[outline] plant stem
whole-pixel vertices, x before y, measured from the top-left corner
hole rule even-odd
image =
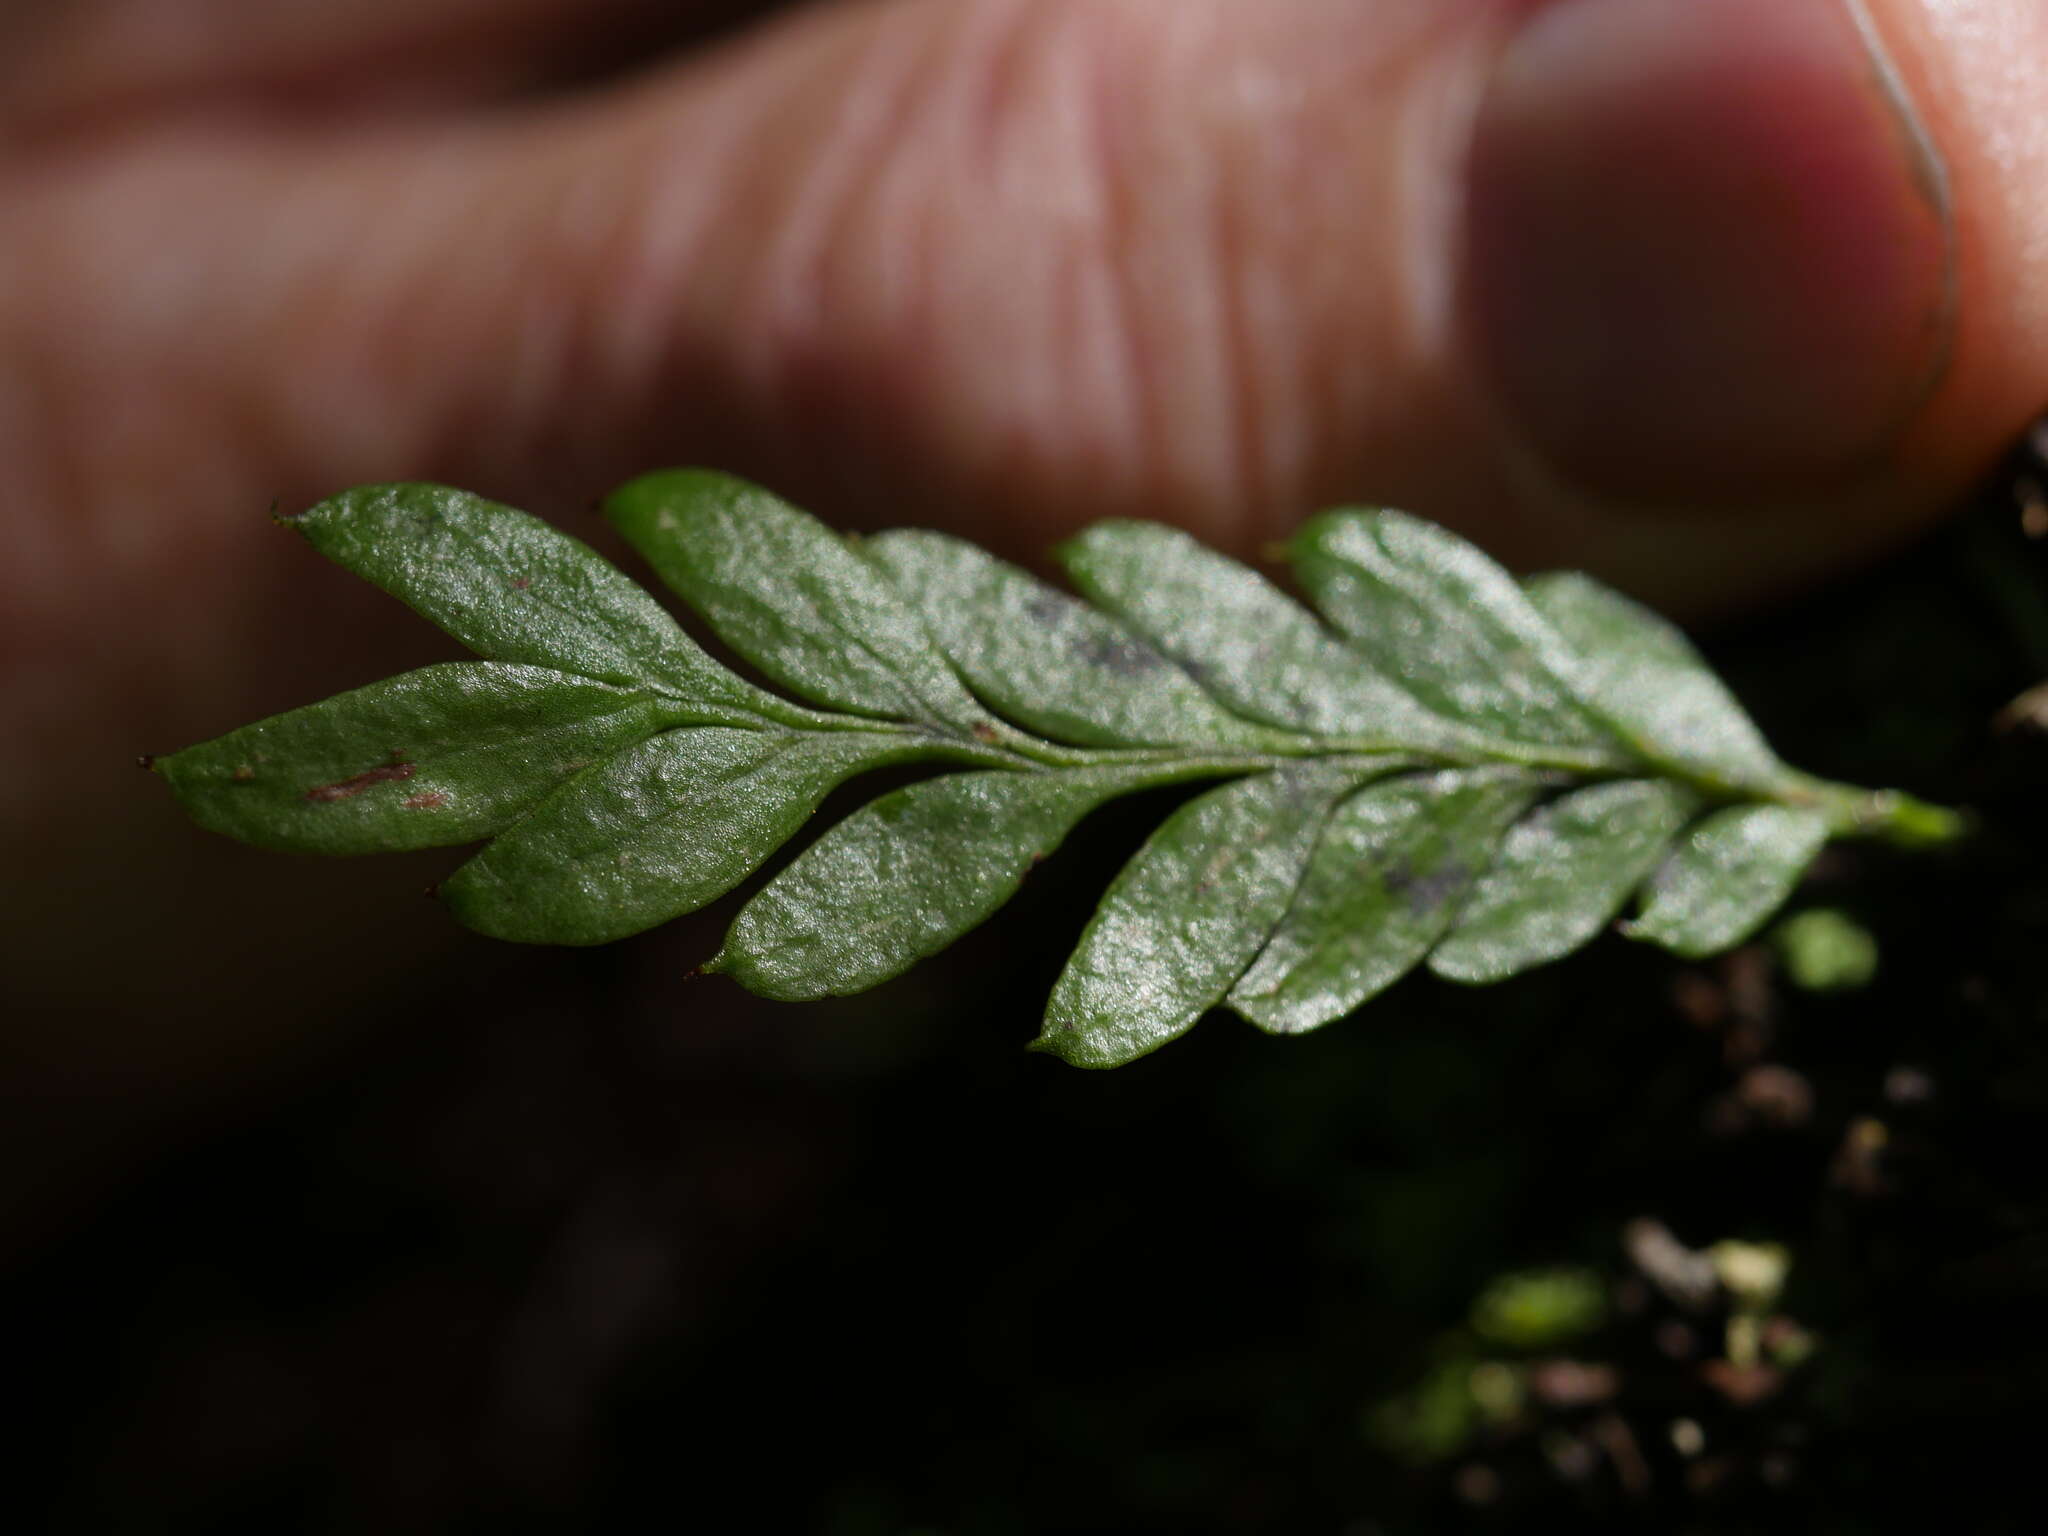
[[[1829,817],[1831,836],[1878,838],[1906,848],[1935,847],[1960,841],[1972,831],[1972,819],[1964,812],[1927,803],[1896,790],[1868,790],[1800,775],[1777,797],[1785,803],[1819,810]]]

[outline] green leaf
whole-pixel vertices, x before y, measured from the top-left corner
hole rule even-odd
[[[1052,994],[1038,1046],[1073,1064],[1091,1067],[1119,1066],[1182,1034],[1223,997],[1283,917],[1334,799],[1356,780],[1349,771],[1318,765],[1243,778],[1193,799],[1168,818],[1119,874],[1087,925]]]
[[[645,476],[616,491],[606,502],[607,515],[669,585],[732,647],[773,679],[817,704],[862,714],[942,724],[968,731],[987,724],[985,713],[972,701],[912,610],[883,576],[822,523],[753,485],[709,471],[679,470]]]
[[[542,669],[489,662],[456,662],[420,669],[254,724],[155,762],[188,812],[203,826],[260,846],[298,852],[347,854],[460,844],[497,833],[569,775],[671,723],[668,703],[649,694]]]
[[[1491,863],[1504,832],[1538,794],[1539,782],[1520,770],[1481,768],[1386,779],[1359,789],[1334,810],[1284,920],[1228,997],[1231,1007],[1258,1026],[1276,1034],[1305,1031],[1342,1017],[1419,964],[1456,918],[1469,889]]]
[[[1727,807],[1708,816],[1689,830],[1644,889],[1645,905],[1641,915],[1622,929],[1628,936],[1653,942],[1686,958],[1699,958],[1737,945],[1754,933],[1783,903],[1827,838],[1827,822],[1818,812],[1780,805],[1759,804]]]
[[[1576,652],[1574,679],[1579,692],[1643,760],[1731,790],[1768,793],[1784,786],[1792,776],[1765,743],[1757,728],[1677,627],[1650,610],[1584,575],[1554,572],[1530,581],[1526,588],[1530,601]]]
[[[1034,865],[1052,853],[1081,818],[1107,800],[1158,780],[1157,767],[953,774],[917,783],[880,797],[824,834],[743,907],[711,969],[726,972],[760,995],[791,1001],[857,993],[889,979],[982,923],[1011,897]]]
[[[1064,569],[1083,595],[1120,618],[1190,673],[1202,686],[1238,713],[1284,728],[1399,745],[1404,748],[1471,743],[1471,733],[1429,712],[1259,573],[1162,524],[1111,520],[1091,526],[1058,550]]]
[[[1116,1065],[1157,1047],[1223,1000],[1269,1032],[1304,1031],[1343,1015],[1420,963],[1455,981],[1496,981],[1586,944],[1639,892],[1633,935],[1694,956],[1740,941],[1782,900],[1826,835],[1878,835],[1914,847],[1961,837],[1964,818],[1898,794],[1824,783],[1783,766],[1676,628],[1597,584],[1566,574],[1520,586],[1472,545],[1400,513],[1326,513],[1293,541],[1296,569],[1329,625],[1256,573],[1172,530],[1118,521],[1084,531],[1062,554],[1090,606],[954,538],[904,531],[854,545],[766,492],[714,473],[678,470],[636,480],[608,503],[619,527],[734,649],[823,710],[761,691],[711,660],[646,594],[584,546],[515,511],[442,486],[372,486],[320,504],[296,523],[316,546],[411,604],[491,659],[429,668],[254,725],[155,763],[200,823],[256,843],[336,853],[496,838],[443,885],[455,915],[484,932],[525,942],[596,943],[629,935],[717,899],[795,836],[834,787],[867,770],[915,762],[952,771],[884,794],[841,820],[744,906],[711,966],[777,998],[852,993],[881,982],[989,917],[1089,811],[1112,797],[1173,783],[1212,785],[1168,816],[1110,886],[1053,991],[1038,1046],[1084,1066]]]
[[[1496,863],[1481,880],[1451,933],[1430,956],[1430,969],[1447,979],[1468,983],[1494,982],[1572,952],[1592,938],[1617,914],[1630,893],[1656,865],[1669,841],[1699,803],[1695,793],[1667,781],[1632,779],[1599,784],[1568,793],[1538,808],[1509,830]]]
[[[976,694],[996,712],[1058,741],[1095,746],[1199,745],[1261,749],[1292,739],[1223,711],[1183,670],[1105,615],[963,541],[939,533],[905,530],[866,540],[864,550],[916,607],[930,634]]]
[[[336,496],[287,521],[325,556],[390,593],[480,655],[498,661],[529,664],[620,685],[656,687],[694,701],[707,718],[723,719],[754,710],[767,698],[706,656],[647,593],[589,547],[533,517],[466,492],[434,485],[394,484],[363,487]]]
[[[1442,529],[1395,511],[1323,513],[1303,528],[1291,546],[1295,572],[1326,617],[1384,673],[1396,677],[1429,708],[1510,741],[1589,749],[1588,765],[1624,763],[1620,742],[1576,695],[1571,682],[1577,659],[1509,575],[1477,548]]]
[[[594,944],[625,937],[698,908],[722,895],[795,834],[830,790],[851,775],[925,755],[925,748],[899,734],[692,727],[665,733],[570,781],[443,884],[441,894],[463,923],[495,937],[527,942]]]

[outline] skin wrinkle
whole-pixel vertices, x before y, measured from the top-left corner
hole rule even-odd
[[[57,0],[40,6],[16,6],[0,16],[0,122],[15,141],[60,144],[64,136],[232,102],[271,116],[312,117],[334,113],[444,115],[597,62],[658,26],[675,28],[675,19],[648,0],[357,0],[347,5],[279,5],[270,0],[204,5],[148,0],[95,4]]]
[[[1227,180],[1216,150],[1228,142],[1223,123],[1200,89],[1214,58],[1213,11],[1169,31],[1161,46],[1161,99],[1193,103],[1192,132],[1163,133],[1159,121],[1147,122],[1143,141],[1150,180],[1161,217],[1142,219],[1137,252],[1149,300],[1139,341],[1171,356],[1178,344],[1191,355],[1182,365],[1162,373],[1177,430],[1168,429],[1172,453],[1161,488],[1174,501],[1184,500],[1201,527],[1222,538],[1239,533],[1225,523],[1226,508],[1239,506],[1246,479],[1238,431],[1243,383],[1232,371],[1236,361],[1230,332],[1232,293],[1227,251],[1219,244],[1215,213]]]
[[[554,402],[574,395],[589,351],[587,304],[561,297],[578,293],[577,272],[597,269],[596,255],[604,245],[593,233],[611,191],[607,185],[571,175],[560,177],[556,200],[531,254],[513,280],[515,300],[506,307],[518,331],[507,401],[493,429],[526,444],[546,438]],[[546,473],[546,466],[535,464],[535,473]]]
[[[1114,49],[1085,54],[1081,62],[1087,84],[1085,100],[1092,150],[1091,165],[1102,186],[1099,257],[1110,300],[1110,326],[1122,345],[1122,373],[1133,391],[1134,436],[1128,446],[1134,474],[1142,479],[1157,474],[1165,461],[1166,427],[1157,371],[1141,336],[1139,280],[1129,261],[1138,191],[1129,181],[1126,125],[1121,121],[1123,70]]]
[[[1222,406],[1231,429],[1224,437],[1229,453],[1223,484],[1228,505],[1236,505],[1252,516],[1271,504],[1271,461],[1266,452],[1259,422],[1270,418],[1276,404],[1274,393],[1267,388],[1262,358],[1254,342],[1250,316],[1252,271],[1241,226],[1248,200],[1229,186],[1229,170],[1242,168],[1242,153],[1224,164],[1224,174],[1210,179],[1206,226],[1214,258],[1211,272],[1216,291],[1215,306],[1221,318],[1218,333],[1218,378],[1234,382]],[[1248,530],[1242,526],[1231,531],[1232,540],[1242,541]],[[1258,143],[1259,131],[1247,136]]]
[[[740,315],[760,306],[764,255],[760,241],[733,239],[734,230],[769,229],[788,201],[803,160],[783,148],[807,131],[810,110],[865,34],[845,25],[823,26],[789,39],[790,27],[771,25],[706,59],[686,59],[586,109],[579,103],[550,109],[547,121],[520,120],[501,142],[496,177],[518,189],[533,157],[558,146],[564,178],[588,177],[595,163],[612,188],[606,233],[581,245],[585,266],[573,284],[592,370],[554,403],[560,415],[533,444],[537,463],[551,463],[557,437],[573,446],[559,477],[577,482],[576,503],[587,499],[591,488],[648,463],[715,455],[720,462],[759,473],[771,430],[774,348],[754,344],[735,354],[727,344]],[[760,62],[788,47],[784,77],[763,89]],[[481,380],[479,398],[490,398],[491,381]]]
[[[1447,254],[1456,250],[1464,216],[1464,177],[1445,174],[1444,168],[1464,163],[1485,89],[1486,55],[1479,47],[1448,49],[1438,55],[1431,80],[1411,91],[1402,106],[1396,138],[1402,147],[1391,168],[1396,229],[1394,279],[1398,301],[1389,307],[1396,338],[1389,341],[1401,357],[1446,359],[1441,370],[1414,369],[1426,379],[1441,378],[1422,416],[1437,423],[1441,442],[1424,447],[1417,456],[1426,464],[1440,464],[1455,455],[1450,443],[1455,436],[1482,440],[1489,436],[1483,411],[1469,404],[1477,393],[1460,346],[1454,306],[1460,278]],[[1426,469],[1422,473],[1440,481],[1443,471]]]
[[[780,207],[768,223],[774,233],[759,254],[758,278],[742,304],[758,349],[761,392],[768,411],[788,429],[801,433],[815,424],[831,364],[834,272],[856,196],[865,195],[870,171],[885,149],[900,142],[900,124],[921,58],[934,46],[928,33],[909,40],[880,29],[860,39],[851,66],[851,83],[835,92],[811,155],[788,176]]]
[[[1056,370],[1049,365],[1056,315],[1048,253],[1059,248],[1058,210],[1044,207],[1047,180],[1033,153],[1045,146],[1020,139],[1017,129],[1041,104],[1045,57],[1055,53],[1069,13],[1065,5],[1012,3],[964,13],[918,117],[906,126],[902,150],[890,167],[890,191],[866,234],[876,261],[886,261],[901,224],[917,227],[928,286],[917,301],[927,321],[925,345],[916,351],[928,364],[907,407],[916,410],[929,397],[934,431],[955,437],[972,474],[999,484],[1029,472],[1041,451]],[[1017,211],[1036,226],[1036,238],[1007,247],[1012,269],[1001,293],[985,294],[970,279],[981,270],[989,220],[964,212],[978,206]],[[958,384],[951,377],[956,358],[964,365],[984,346],[1008,359],[999,394],[973,375]],[[1044,324],[1020,328],[1014,320],[1019,309],[1042,317]],[[963,258],[947,264],[933,258],[946,249]]]
[[[1048,205],[1043,256],[1044,293],[1058,320],[1042,329],[1035,394],[1042,404],[1034,429],[1032,473],[1041,478],[1057,472],[1067,443],[1078,436],[1083,456],[1070,469],[1083,484],[1112,496],[1129,494],[1135,474],[1122,449],[1136,437],[1143,406],[1118,303],[1117,250],[1108,233],[1116,188],[1113,168],[1095,157],[1092,113],[1100,80],[1094,71],[1126,55],[1121,38],[1103,50],[1099,64],[1085,62],[1098,45],[1082,6],[1071,6],[1037,62],[1039,121],[1056,129],[1056,153],[1040,144],[1043,161],[1034,182],[1039,201]]]
[[[718,343],[748,263],[737,242],[721,238],[723,221],[738,216],[734,168],[745,165],[780,97],[755,90],[743,62],[750,46],[742,42],[727,70],[708,70],[693,60],[652,79],[583,131],[593,144],[614,133],[626,141],[620,160],[622,194],[613,212],[614,228],[599,257],[611,281],[586,287],[587,323],[600,342],[598,370],[576,400],[574,440],[583,446],[586,483],[616,471],[620,435],[658,448],[668,428],[664,418],[680,398],[703,415],[703,380],[713,373]],[[728,429],[735,462],[759,457],[759,449]],[[637,402],[641,418],[621,423],[611,402]],[[685,283],[698,302],[678,301],[678,285]],[[670,107],[670,97],[681,90],[681,110]]]
[[[950,295],[948,267],[933,256],[955,238],[949,157],[979,154],[977,108],[991,69],[1000,71],[1011,31],[1000,15],[984,26],[982,12],[961,9],[934,27],[914,73],[906,79],[873,166],[849,193],[846,225],[838,242],[838,269],[849,312],[866,320],[850,340],[828,333],[817,339],[823,353],[842,352],[845,400],[858,415],[858,439],[868,442],[894,431],[921,442],[954,429],[964,456],[974,452],[964,421],[949,412],[949,340],[944,310]],[[843,483],[854,486],[862,476],[858,445],[849,444]],[[988,195],[987,177],[975,176],[967,181]],[[927,493],[944,496],[946,487],[934,484]]]
[[[1056,238],[1050,241],[1049,299],[1055,318],[1047,329],[1046,378],[1039,389],[1046,402],[1039,452],[1048,459],[1056,453],[1060,376],[1065,375],[1075,396],[1085,400],[1075,450],[1082,473],[1116,495],[1129,495],[1129,473],[1117,450],[1134,435],[1137,387],[1115,329],[1114,288],[1096,244],[1106,216],[1105,175],[1088,161],[1090,88],[1086,69],[1062,67],[1077,54],[1065,25],[1047,71],[1047,116],[1056,127],[1062,196],[1053,220]]]

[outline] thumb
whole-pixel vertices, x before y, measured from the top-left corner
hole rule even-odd
[[[1914,0],[1563,0],[1524,9],[1496,60],[1471,144],[1462,250],[1461,335],[1508,452],[1521,460],[1537,506],[1560,498],[1589,509],[1589,559],[1675,600],[1705,603],[1759,595],[1893,542],[1957,501],[2048,400],[2048,304],[2043,304],[2048,208],[2033,191],[2048,163],[2048,116],[2016,61],[2042,57],[2048,11],[2007,0],[1936,5]]]
[[[1458,525],[1517,562],[1578,562],[1694,606],[1756,595],[1897,539],[1954,500],[2048,396],[2048,206],[2048,121],[2018,64],[2048,47],[2048,15],[2025,0],[1392,0],[1370,7],[1204,0],[905,0],[810,13],[624,91],[454,127],[240,147],[231,173],[214,146],[154,146],[93,188],[56,193],[74,220],[21,220],[53,260],[35,323],[67,374],[94,374],[94,457],[118,464],[117,422],[154,456],[169,438],[220,461],[183,482],[311,497],[368,477],[431,475],[558,507],[656,463],[703,460],[751,473],[838,519],[949,522],[1022,550],[1099,515],[1162,516],[1244,549],[1330,501],[1389,501]],[[147,237],[152,282],[80,280],[78,263],[133,255],[76,227],[105,216]],[[203,398],[190,391],[192,336],[207,336]]]

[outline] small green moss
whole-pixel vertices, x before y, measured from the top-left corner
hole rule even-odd
[[[1472,1305],[1471,1326],[1480,1336],[1493,1343],[1515,1349],[1533,1350],[1551,1347],[1598,1327],[1605,1317],[1605,1291],[1598,1276],[1584,1269],[1565,1268],[1505,1274],[1495,1279]]]
[[[1823,992],[1853,990],[1870,984],[1880,963],[1878,941],[1859,922],[1837,909],[1819,908],[1801,912],[1777,925],[1770,939],[1789,980],[1803,990]]]

